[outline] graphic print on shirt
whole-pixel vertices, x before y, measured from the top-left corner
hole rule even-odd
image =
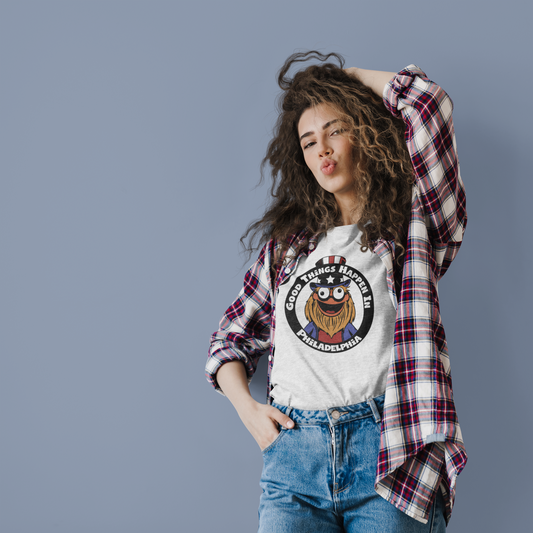
[[[295,280],[286,297],[284,306],[287,320],[292,330],[299,339],[310,347],[323,352],[343,352],[356,346],[365,338],[372,324],[374,312],[374,301],[371,287],[365,277],[356,269],[346,264],[346,259],[341,256],[326,256],[317,261],[314,268],[304,273]]]

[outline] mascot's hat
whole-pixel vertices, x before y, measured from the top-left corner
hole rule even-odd
[[[310,287],[313,291],[318,287],[322,287],[333,288],[342,285],[347,288],[350,283],[350,279],[343,280],[344,276],[337,271],[335,272],[326,272],[317,277],[317,283],[310,283]],[[316,262],[316,267],[319,268],[330,265],[338,265],[335,270],[338,270],[338,266],[342,265],[346,263],[346,259],[341,256],[327,256]]]

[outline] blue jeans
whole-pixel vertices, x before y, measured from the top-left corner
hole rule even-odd
[[[280,427],[280,435],[262,452],[264,462],[260,484],[263,490],[260,500],[259,513],[259,533],[316,533],[321,532],[336,533],[444,533],[446,528],[444,513],[444,499],[439,488],[427,524],[423,524],[399,510],[379,495],[374,489],[380,440],[380,430],[384,399],[384,395],[355,405],[314,411],[294,409],[290,407],[272,404],[295,422],[293,430]]]

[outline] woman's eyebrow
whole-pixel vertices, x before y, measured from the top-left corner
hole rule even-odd
[[[338,118],[333,120],[332,120],[323,125],[322,129],[324,130],[330,126],[332,124],[339,121],[340,119]],[[315,132],[310,131],[305,133],[300,137],[300,141],[304,138],[308,136],[313,134]]]

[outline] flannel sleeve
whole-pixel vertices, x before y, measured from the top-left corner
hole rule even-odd
[[[271,241],[263,247],[257,260],[246,273],[243,287],[236,299],[224,314],[220,322],[218,330],[212,334],[205,371],[207,380],[212,384],[219,393],[223,394],[216,380],[216,374],[218,370],[224,363],[235,360],[243,361],[246,370],[249,383],[255,371],[259,357],[270,349],[270,336],[272,301],[270,267],[270,261],[272,246]]]
[[[424,210],[429,239],[433,247],[439,278],[443,275],[456,255],[461,244],[467,221],[466,204],[464,186],[460,174],[452,116],[453,104],[451,99],[443,89],[428,78],[423,71],[414,65],[410,65],[395,75],[384,88],[383,97],[385,105],[394,116],[402,118],[406,125],[405,138],[415,173],[415,192],[421,200]]]

